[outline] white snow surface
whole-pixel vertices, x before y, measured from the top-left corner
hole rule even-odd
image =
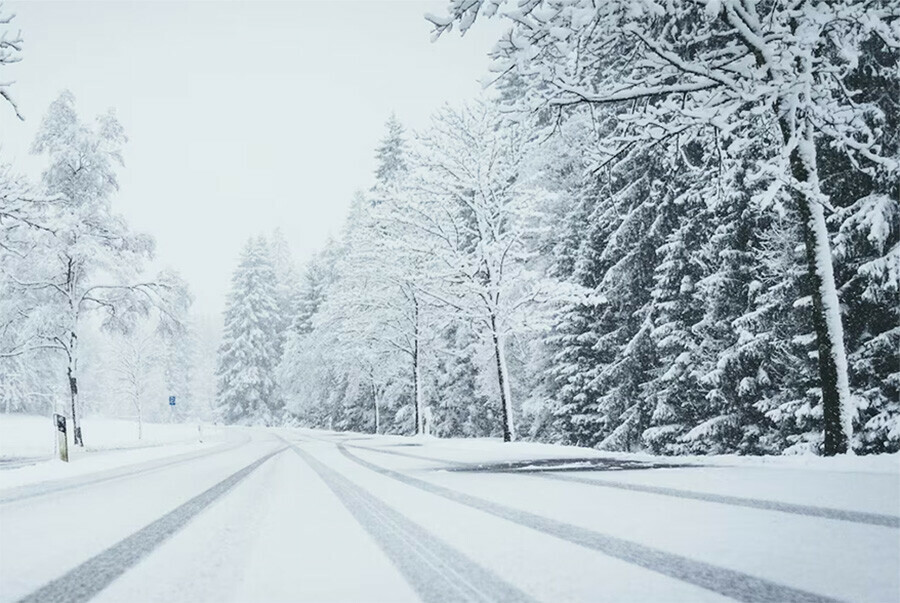
[[[402,547],[421,571],[436,571],[476,591],[486,588],[482,571],[537,601],[719,601],[730,597],[669,573],[652,555],[644,566],[524,523],[539,518],[573,527],[574,533],[622,542],[657,555],[682,558],[816,595],[845,601],[900,602],[900,472],[896,471],[897,456],[818,459],[791,457],[752,459],[725,457],[686,459],[617,454],[545,444],[367,435],[291,429],[237,428],[222,430],[222,439],[188,455],[180,443],[127,452],[168,451],[174,462],[159,466],[145,462],[119,465],[115,479],[93,480],[109,469],[83,472],[84,483],[53,492],[58,474],[45,479],[47,490],[17,501],[3,497],[16,489],[0,483],[0,601],[15,601],[58,579],[98,581],[96,601],[438,601],[417,586],[377,534],[398,525],[385,508],[425,532],[432,543],[421,558],[413,541]],[[108,564],[123,564],[121,573],[105,581],[90,574],[82,564],[97,555],[120,549],[132,536],[255,461],[273,455],[142,555],[113,557]],[[679,492],[794,505],[790,511],[686,497]],[[504,518],[429,488],[475,498],[514,514]],[[441,564],[441,547],[448,547],[478,570],[471,572]],[[878,521],[817,516],[805,509],[877,515]],[[362,497],[379,518],[375,526],[352,508]],[[669,493],[630,490],[622,484],[661,489]],[[3,473],[39,472],[38,464]],[[69,465],[87,467],[90,457]],[[515,463],[497,471],[496,463]]]
[[[56,429],[50,418],[32,415],[0,414],[0,490],[25,485],[92,474],[98,472],[212,448],[223,443],[228,435],[222,426],[202,425],[200,431],[197,424],[166,424],[144,423],[143,437],[138,440],[136,424],[132,421],[103,418],[87,418],[82,422],[86,445],[84,449],[73,445],[71,432],[69,435],[69,463],[63,462],[56,457]]]
[[[90,451],[146,447],[155,445],[198,442],[198,423],[144,423],[142,438],[138,439],[137,421],[133,420],[97,417],[86,417],[80,421],[86,444],[85,450]],[[0,461],[17,458],[46,457],[54,456],[57,432],[51,416],[0,413]],[[213,431],[221,428],[203,424],[203,435],[214,436]],[[72,423],[68,420],[70,451],[76,449],[72,444]]]
[[[635,461],[692,465],[731,467],[763,467],[773,469],[799,469],[817,471],[873,473],[900,475],[900,453],[858,456],[854,455],[839,455],[832,457],[823,457],[811,454],[753,456],[729,455],[711,455],[661,456],[644,453],[605,451],[582,447],[522,441],[504,443],[496,438],[439,438],[428,436],[416,436],[412,437],[380,435],[375,438],[369,434],[319,431],[343,439],[359,439],[357,443],[363,444],[365,439],[373,439],[382,444],[413,447],[446,460],[475,463],[552,459],[612,458]]]

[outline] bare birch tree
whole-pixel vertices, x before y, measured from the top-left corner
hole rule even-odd
[[[117,186],[115,163],[121,163],[121,147],[125,140],[122,128],[112,113],[103,114],[92,126],[81,122],[76,114],[72,93],[64,92],[51,106],[38,132],[33,148],[33,152],[48,154],[49,164],[42,177],[46,193],[55,200],[40,232],[36,233],[27,260],[16,267],[3,266],[3,277],[11,294],[26,305],[16,311],[17,339],[6,347],[5,355],[16,355],[43,350],[55,350],[65,355],[71,410],[76,445],[84,445],[79,420],[78,381],[79,333],[86,315],[95,312],[102,314],[104,329],[127,331],[138,317],[147,313],[153,307],[160,309],[163,321],[170,325],[179,323],[178,307],[187,303],[185,285],[174,274],[162,274],[155,279],[141,280],[143,264],[153,257],[154,243],[151,237],[131,232],[123,218],[113,213],[110,199]]]

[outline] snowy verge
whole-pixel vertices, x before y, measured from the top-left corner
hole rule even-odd
[[[55,458],[55,433],[50,418],[30,415],[0,414],[0,491],[16,487],[85,475],[204,450],[210,450],[222,444],[229,434],[224,427],[203,425],[198,433],[198,424],[144,424],[143,439],[138,440],[134,422],[120,419],[88,418],[83,423],[86,445],[84,449],[73,446],[70,433],[69,440],[70,462],[66,463]]]
[[[130,420],[93,417],[86,417],[82,422],[86,452],[135,448],[174,444],[196,443],[199,439],[198,423],[161,424],[157,423],[144,423],[142,438],[138,439],[137,423]],[[11,414],[0,414],[0,460],[50,458],[55,454],[56,432],[51,416]],[[214,436],[213,431],[219,428],[202,425],[203,435]],[[71,432],[69,438],[70,451],[74,449]]]
[[[26,466],[0,471],[0,494],[11,488],[39,483],[89,475],[112,469],[116,469],[146,462],[214,448],[218,444],[209,442],[189,444],[175,444],[108,452],[100,454],[84,453],[67,463],[57,459],[47,460]]]
[[[580,459],[603,458],[693,466],[753,467],[758,468],[815,470],[841,472],[871,473],[900,475],[900,453],[859,456],[839,455],[831,458],[812,455],[754,456],[726,455],[692,456],[661,456],[644,453],[613,452],[573,446],[520,441],[506,444],[497,438],[438,438],[426,436],[374,436],[362,433],[343,433],[301,429],[299,433],[314,437],[325,435],[338,438],[348,444],[428,456],[444,460],[465,463],[495,463],[500,462],[557,459]]]

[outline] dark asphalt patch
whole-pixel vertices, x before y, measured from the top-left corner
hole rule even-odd
[[[445,465],[444,470],[460,472],[518,472],[567,471],[605,471],[697,467],[701,465],[693,465],[624,459],[597,457],[575,458],[559,458],[513,461],[502,461],[490,463],[470,463],[444,459],[390,449],[386,446],[377,448],[353,444],[346,444],[347,446],[373,452],[429,461]],[[407,444],[391,444],[390,448],[403,446],[418,447],[422,444],[411,443]]]
[[[683,464],[650,462],[622,459],[589,457],[587,458],[556,458],[518,461],[506,461],[494,463],[469,464],[454,466],[450,471],[473,472],[517,472],[604,471],[656,469],[669,468],[696,467],[700,465],[687,465]]]

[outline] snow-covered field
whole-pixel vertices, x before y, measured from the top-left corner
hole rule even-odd
[[[142,439],[137,438],[137,428],[134,422],[119,419],[87,418],[82,422],[86,445],[84,449],[74,446],[69,432],[70,463],[64,463],[55,457],[56,429],[50,418],[32,415],[0,414],[0,489],[18,487],[50,480],[60,480],[200,451],[220,445],[226,438],[225,428],[213,425],[144,423]]]
[[[94,451],[145,447],[179,443],[192,443],[198,441],[198,424],[172,424],[144,423],[142,437],[138,440],[138,430],[136,421],[121,419],[87,417],[81,420],[87,451]],[[56,429],[51,416],[8,414],[0,413],[0,463],[16,459],[50,457],[55,453]],[[69,439],[71,448],[72,430],[69,421]],[[203,426],[208,433],[211,426]]]
[[[795,460],[718,458],[707,461],[609,454],[579,448],[482,440],[443,440],[285,429],[224,429],[219,442],[185,452],[183,443],[154,447],[168,454],[61,477],[41,474],[47,462],[0,473],[32,476],[27,485],[0,484],[0,600],[199,601],[495,601],[764,601],[900,601],[900,472],[888,469],[898,458],[822,459],[805,464]],[[65,469],[91,466],[87,455]]]

